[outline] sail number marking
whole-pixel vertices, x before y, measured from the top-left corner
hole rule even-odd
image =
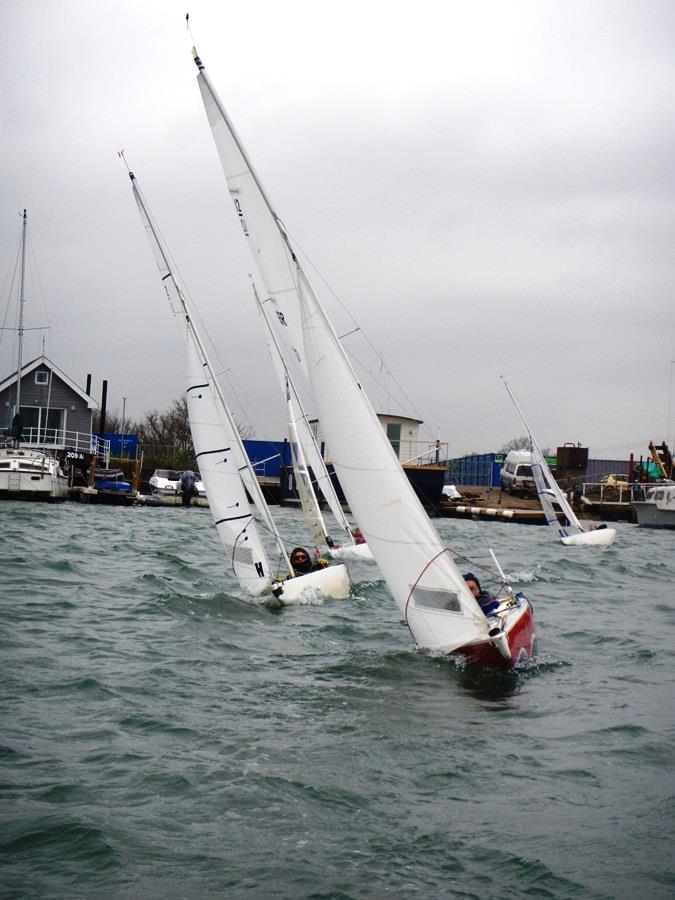
[[[242,207],[240,202],[237,197],[233,197],[233,201],[235,206],[236,211],[244,233],[246,237],[250,236],[247,226]]]

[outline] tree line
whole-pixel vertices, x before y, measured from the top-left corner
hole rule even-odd
[[[116,411],[106,412],[104,427],[106,434],[135,434],[144,449],[183,456],[193,456],[193,446],[188,417],[187,402],[184,398],[172,400],[170,407],[164,412],[153,410],[147,413],[139,420],[127,419],[123,422],[120,413]],[[93,431],[100,434],[100,411],[94,413]]]

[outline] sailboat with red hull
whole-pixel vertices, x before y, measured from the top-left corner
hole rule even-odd
[[[459,655],[474,663],[494,669],[509,669],[533,657],[535,634],[532,607],[524,595],[512,591],[506,580],[488,615],[480,607],[413,490],[336,333],[290,241],[194,48],[200,91],[228,187],[246,239],[256,261],[267,294],[262,300],[269,308],[269,320],[283,322],[285,338],[307,382],[339,482],[382,575],[419,649],[440,655]]]

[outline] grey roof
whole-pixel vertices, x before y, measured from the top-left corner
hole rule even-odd
[[[93,409],[98,408],[98,403],[61,370],[44,355],[40,355],[33,360],[23,365],[21,373],[22,378],[29,374],[41,365],[45,366],[49,369],[74,392],[79,395],[82,400],[86,402],[88,408]],[[0,392],[4,391],[17,381],[17,373],[16,371],[0,382]]]

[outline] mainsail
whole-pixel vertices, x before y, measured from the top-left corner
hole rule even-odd
[[[193,49],[201,93],[235,207],[268,296],[274,307],[278,328],[308,380],[338,478],[352,510],[403,616],[419,646],[449,652],[467,644],[489,640],[487,621],[416,496],[335,333],[292,248],[286,230],[273,209],[233,127],[204,70],[203,64]]]
[[[419,646],[448,652],[487,637],[486,619],[416,496],[316,294],[300,269],[301,298],[306,359],[313,393],[338,477],[353,512],[393,596]]]
[[[251,594],[258,595],[269,588],[274,577],[247,499],[247,490],[252,499],[259,518],[274,537],[284,560],[286,573],[291,571],[287,555],[272,519],[233,419],[216,378],[187,302],[174,277],[165,251],[134,174],[130,172],[132,186],[141,219],[148,237],[171,308],[186,338],[187,350],[187,404],[194,446],[214,522],[230,568],[242,587]]]
[[[199,70],[198,83],[218,154],[237,215],[265,292],[264,303],[270,305],[274,311],[266,318],[276,330],[280,341],[285,346],[284,357],[287,366],[295,366],[306,375],[302,353],[302,329],[300,319],[296,260],[284,227],[271,204],[220,99],[212,86],[199,57],[193,47],[193,57]]]

